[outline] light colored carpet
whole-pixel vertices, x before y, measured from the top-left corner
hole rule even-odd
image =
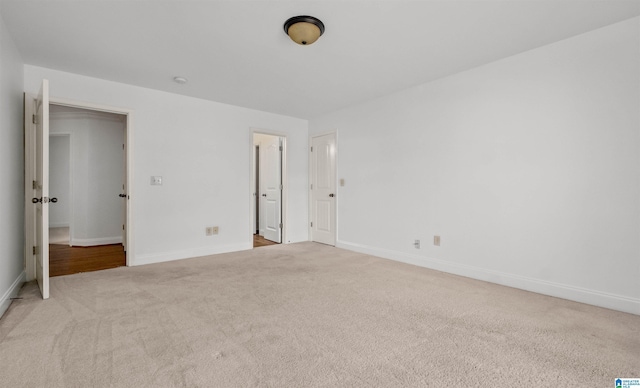
[[[301,243],[131,268],[123,268],[51,278],[51,300],[41,301],[33,283],[26,286],[0,322],[1,387],[399,387],[431,386],[436,387],[611,387],[616,377],[640,377],[640,317],[459,277],[313,243]]]

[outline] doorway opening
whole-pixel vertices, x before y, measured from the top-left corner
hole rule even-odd
[[[283,215],[284,191],[284,176],[285,147],[286,137],[266,133],[252,132],[252,138],[253,172],[252,176],[253,198],[253,215],[252,220],[253,242],[254,248],[282,243],[284,239],[284,219]]]
[[[124,233],[126,221],[124,193],[126,185],[126,157],[125,153],[126,115],[66,106],[50,104],[49,163],[49,196],[57,199],[49,205],[49,273],[51,277],[112,268],[126,265],[125,240]]]

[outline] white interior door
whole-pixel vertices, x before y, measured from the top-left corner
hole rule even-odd
[[[262,143],[257,147],[258,153],[258,165],[257,169],[258,189],[257,193],[259,197],[258,198],[258,225],[259,235],[264,237],[266,220],[266,180],[263,169],[265,162],[265,155]]]
[[[336,237],[336,195],[335,169],[336,147],[335,133],[312,138],[311,160],[311,229],[312,241],[318,242],[330,245],[335,245]]]
[[[259,235],[260,231],[259,212],[260,208],[259,203],[260,186],[259,173],[259,145],[254,145],[253,152],[253,178],[252,182],[254,190],[253,195],[253,232]]]
[[[49,298],[49,201],[49,101],[48,80],[43,80],[40,91],[36,100],[35,133],[35,184],[33,185],[35,190],[34,205],[36,206],[35,225],[35,248],[36,264],[35,269],[37,281],[42,294],[43,299]]]
[[[124,169],[122,177],[122,192],[120,195],[125,204],[122,207],[122,244],[125,252],[127,252],[127,233],[126,226],[127,224],[126,219],[128,203],[127,176],[127,163],[125,141],[122,148],[122,157],[124,161]]]
[[[282,182],[281,166],[282,160],[282,147],[280,138],[274,136],[262,144],[260,152],[264,154],[264,163],[260,168],[260,172],[264,177],[263,205],[265,218],[264,231],[264,238],[268,240],[280,243],[282,232],[281,226]]]

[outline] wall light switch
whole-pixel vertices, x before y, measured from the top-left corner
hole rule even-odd
[[[163,181],[163,180],[162,176],[151,176],[150,183],[152,185],[162,185]]]
[[[339,182],[340,184],[340,186],[344,186],[345,184],[345,179],[341,178]]]
[[[436,246],[440,246],[441,240],[440,236],[436,236],[438,235],[434,236],[434,245]]]

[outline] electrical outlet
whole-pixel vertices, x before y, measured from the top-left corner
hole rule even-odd
[[[211,226],[212,232],[213,235],[217,235],[219,231],[219,227],[217,226],[213,226],[212,228]]]
[[[420,249],[420,240],[416,239],[414,242],[414,246],[416,249]]]
[[[434,245],[436,246],[440,246],[441,242],[441,240],[440,236],[436,236],[438,235],[434,236]]]
[[[205,231],[206,236],[210,236],[213,235],[213,228],[211,227],[207,227],[206,226]]]

